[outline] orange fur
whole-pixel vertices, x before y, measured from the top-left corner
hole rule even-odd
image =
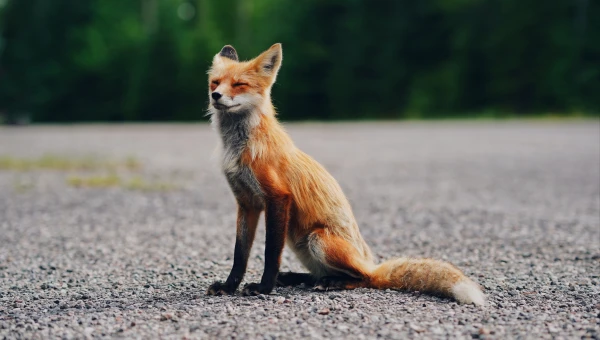
[[[370,250],[360,233],[349,203],[336,180],[316,161],[298,149],[275,117],[276,113],[270,101],[270,91],[281,62],[281,45],[276,44],[255,59],[247,62],[239,62],[216,56],[209,74],[210,92],[217,90],[235,103],[236,97],[244,94],[257,97],[251,103],[252,119],[256,119],[239,160],[240,164],[249,167],[260,184],[267,200],[276,197],[291,197],[289,225],[287,231],[287,244],[316,278],[339,275],[360,279],[344,285],[344,288],[368,287],[386,289],[416,290],[453,297],[462,302],[483,304],[483,295],[477,286],[452,264],[436,260],[399,258],[376,265]],[[272,68],[261,69],[267,62],[273,62]],[[241,81],[244,85],[233,86]]]

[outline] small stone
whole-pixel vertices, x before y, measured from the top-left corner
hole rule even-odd
[[[439,327],[433,327],[431,330],[432,333],[438,335],[443,335],[445,333],[443,329]]]
[[[330,309],[328,308],[324,308],[320,310],[319,309],[318,314],[323,315],[328,315],[330,313]]]
[[[548,326],[548,331],[551,333],[558,333],[560,330],[561,329],[551,326],[549,328]]]
[[[419,333],[425,332],[425,329],[419,326],[414,324],[410,324],[409,327],[416,332]]]
[[[275,301],[276,303],[280,304],[284,303],[286,299],[282,296],[280,296],[276,298]]]
[[[482,328],[479,328],[478,333],[480,335],[487,335],[491,334],[490,330],[484,327],[480,327]]]

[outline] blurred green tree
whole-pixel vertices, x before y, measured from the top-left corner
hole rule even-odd
[[[532,0],[434,0],[430,1],[382,0],[376,2],[364,0],[141,0],[124,1],[104,0],[5,0],[0,3],[0,112],[30,112],[35,121],[124,121],[201,120],[207,104],[206,71],[214,55],[224,44],[234,44],[242,58],[256,55],[276,42],[284,43],[284,65],[274,90],[274,100],[284,119],[429,118],[459,115],[560,113],[589,112],[597,115],[600,107],[600,30],[598,1],[584,0],[559,0],[543,2]]]

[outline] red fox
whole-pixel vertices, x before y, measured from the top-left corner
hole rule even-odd
[[[222,144],[222,169],[237,201],[237,227],[233,267],[226,282],[215,282],[208,288],[207,295],[233,294],[243,280],[260,213],[265,211],[266,231],[265,264],[261,282],[247,284],[242,291],[243,295],[269,294],[276,286],[311,285],[317,290],[352,289],[360,287],[419,291],[453,298],[462,303],[484,304],[484,295],[478,285],[450,263],[431,259],[398,258],[377,265],[369,248],[361,236],[350,205],[336,180],[317,162],[297,148],[277,120],[270,94],[282,62],[282,45],[277,43],[252,60],[241,62],[234,47],[227,45],[215,56],[208,74],[210,103],[208,111],[214,129],[219,133]],[[285,243],[292,250],[310,273],[279,272],[280,261]]]

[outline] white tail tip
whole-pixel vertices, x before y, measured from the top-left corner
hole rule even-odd
[[[454,297],[458,302],[466,304],[470,304],[471,303],[482,307],[485,303],[485,296],[477,284],[468,279],[457,282],[452,288],[452,293]]]

